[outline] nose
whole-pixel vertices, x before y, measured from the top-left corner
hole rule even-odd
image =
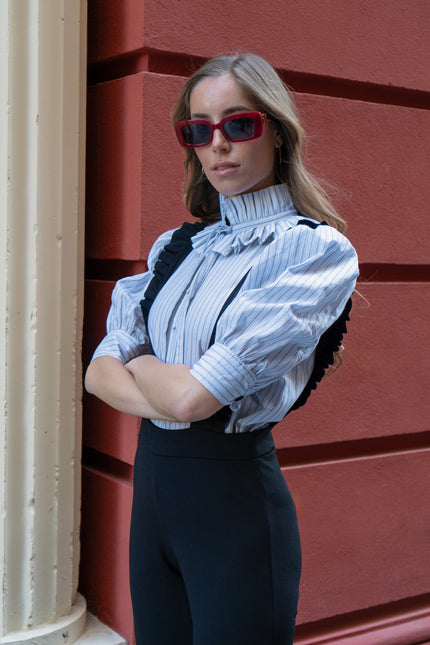
[[[216,128],[213,133],[212,144],[211,144],[213,149],[216,150],[220,150],[227,149],[230,145],[228,141],[224,136],[220,128]]]

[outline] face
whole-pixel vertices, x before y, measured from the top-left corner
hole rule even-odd
[[[226,140],[219,129],[215,130],[210,145],[194,149],[208,179],[217,191],[226,195],[238,195],[266,188],[276,183],[274,171],[274,160],[275,148],[281,144],[280,136],[275,132],[272,123],[264,123],[262,136],[257,139],[241,142],[233,142]],[[192,91],[190,98],[190,119],[201,118],[217,124],[226,116],[242,112],[255,111],[256,107],[246,96],[231,74],[227,73],[216,78],[207,78],[199,82]]]

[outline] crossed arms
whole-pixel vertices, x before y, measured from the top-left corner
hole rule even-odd
[[[189,373],[189,367],[181,364],[166,364],[152,355],[142,355],[124,365],[117,359],[110,356],[99,356],[88,367],[85,378],[85,387],[88,392],[96,396],[117,410],[145,418],[188,423],[208,418],[223,406],[200,382]]]

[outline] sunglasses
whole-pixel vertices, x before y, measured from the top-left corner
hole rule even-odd
[[[262,134],[263,130],[263,124],[270,121],[266,114],[255,111],[236,114],[223,118],[219,123],[215,124],[203,119],[195,119],[180,121],[175,124],[175,129],[178,140],[181,146],[189,148],[195,148],[209,145],[213,138],[213,134],[216,129],[220,130],[226,140],[233,142],[239,142],[251,140],[259,138]]]

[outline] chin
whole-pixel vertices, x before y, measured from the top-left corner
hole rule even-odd
[[[244,187],[238,188],[227,193],[223,193],[232,197],[242,195],[259,191],[269,187],[270,186],[274,184],[255,184],[249,187]]]
[[[237,196],[248,193],[253,192],[260,189],[260,185],[252,185],[250,186],[246,184],[244,185],[231,182],[224,182],[226,183],[217,182],[217,184],[213,184],[215,189],[220,193],[224,195],[231,196]]]

